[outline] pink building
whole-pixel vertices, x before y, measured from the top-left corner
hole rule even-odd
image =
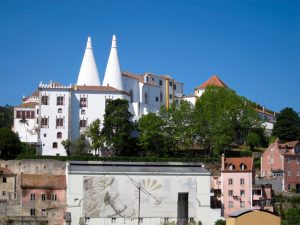
[[[254,176],[255,176],[252,157],[230,158],[226,158],[222,155],[222,164],[220,181],[221,185],[221,205],[224,218],[227,217],[232,213],[236,211],[247,209],[263,209],[273,211],[273,208],[271,204],[271,186],[267,185],[254,185]]]
[[[300,141],[293,141],[284,143],[280,143],[277,138],[274,143],[270,144],[263,154],[261,158],[261,176],[264,177],[271,178],[282,179],[282,191],[288,191],[293,189],[300,193]]]
[[[48,175],[26,174],[21,175],[22,204],[21,211],[22,216],[29,216],[36,219],[36,220],[48,222],[47,224],[51,224],[55,225],[64,224],[63,218],[66,207],[66,179],[65,175]]]

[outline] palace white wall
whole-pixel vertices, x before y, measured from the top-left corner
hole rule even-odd
[[[70,89],[66,88],[49,88],[45,89],[40,89],[40,100],[41,101],[42,96],[48,96],[48,105],[43,105],[40,103],[40,113],[39,117],[40,133],[40,140],[42,148],[42,155],[66,155],[66,151],[61,143],[61,141],[69,138],[69,128],[70,120],[69,116],[70,116],[69,112],[70,102]],[[57,105],[57,96],[64,96],[64,105]],[[56,118],[63,118],[63,127],[56,127]],[[42,127],[41,122],[42,118],[48,118],[48,127]],[[62,132],[62,138],[57,138],[57,133]],[[57,141],[57,148],[53,148],[53,143]]]

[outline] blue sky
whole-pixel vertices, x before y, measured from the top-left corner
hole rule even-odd
[[[17,105],[21,103],[21,97],[32,93],[37,87],[40,81],[47,82],[51,80],[66,84],[76,82],[88,35],[92,37],[95,57],[102,82],[110,48],[112,35],[116,33],[118,41],[118,51],[122,70],[137,73],[151,72],[157,74],[167,74],[184,83],[184,94],[190,94],[196,86],[207,80],[211,75],[216,74],[237,93],[276,111],[288,106],[300,111],[300,1],[278,0],[152,0],[97,0],[93,1],[31,0],[0,0],[0,26],[1,30],[0,41],[0,105]]]

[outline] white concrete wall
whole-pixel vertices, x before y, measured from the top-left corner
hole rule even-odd
[[[70,90],[66,88],[62,88],[58,89],[54,88],[53,89],[49,88],[50,89],[40,89],[40,100],[41,102],[41,96],[48,95],[48,105],[43,105],[40,103],[40,113],[39,117],[40,133],[40,137],[42,148],[42,155],[66,155],[66,151],[61,143],[61,141],[69,138],[69,122]],[[41,119],[45,117],[48,118],[48,127],[43,128],[41,125]],[[64,122],[62,127],[56,127],[56,118],[63,118]],[[57,105],[57,96],[64,96],[64,105]],[[57,138],[57,133],[62,132],[62,138]],[[53,143],[57,141],[57,148],[53,148]]]
[[[72,213],[72,224],[78,224],[80,217],[88,217],[87,224],[137,224],[138,210],[138,190],[132,180],[136,181],[153,196],[141,192],[141,201],[140,216],[144,219],[142,224],[148,225],[161,224],[166,217],[171,221],[177,219],[177,206],[178,192],[189,192],[189,217],[197,221],[201,221],[203,225],[213,225],[216,219],[220,219],[220,210],[214,210],[210,208],[210,175],[199,176],[193,175],[179,175],[138,174],[104,174],[93,175],[85,173],[86,174],[68,174],[68,207],[67,211]],[[115,204],[111,207],[112,202]],[[114,212],[116,209],[119,213]],[[95,216],[98,212],[99,216]]]

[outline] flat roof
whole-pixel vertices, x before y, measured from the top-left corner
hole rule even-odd
[[[210,175],[209,171],[205,169],[203,163],[192,163],[170,162],[122,162],[84,161],[68,161],[68,173],[71,174],[120,174],[124,173],[133,174],[140,174],[138,173],[147,174],[165,174],[188,175],[190,174],[195,175]]]

